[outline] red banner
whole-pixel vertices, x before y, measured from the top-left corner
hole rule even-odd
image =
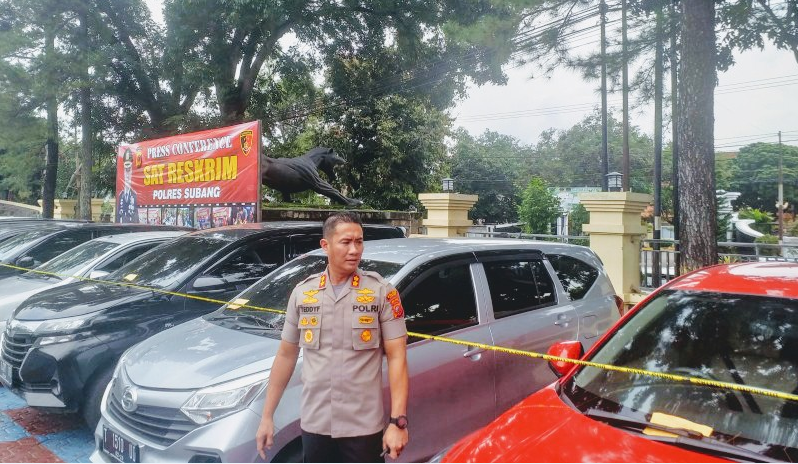
[[[117,157],[117,202],[116,221],[183,225],[198,228],[204,228],[256,221],[258,217],[261,179],[260,170],[260,124],[256,121],[238,125],[119,146]]]

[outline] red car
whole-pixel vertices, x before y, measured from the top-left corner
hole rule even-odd
[[[658,378],[652,376],[551,362],[552,368],[564,376],[550,386],[526,398],[483,429],[469,435],[432,460],[440,462],[632,462],[798,461],[798,402],[793,399],[798,391],[798,264],[769,262],[712,266],[686,275],[660,288],[629,312],[582,358],[594,362],[763,388],[788,394],[772,396]],[[553,346],[549,354],[573,358],[580,357],[580,342],[562,342]]]

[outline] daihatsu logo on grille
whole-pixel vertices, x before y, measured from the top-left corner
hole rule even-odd
[[[132,412],[136,410],[137,406],[136,402],[137,400],[137,392],[136,388],[132,387],[126,387],[123,393],[121,400],[122,406],[124,410],[128,412]]]

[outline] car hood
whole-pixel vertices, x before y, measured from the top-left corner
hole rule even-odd
[[[125,355],[124,368],[129,379],[136,385],[147,388],[180,390],[201,388],[270,369],[280,343],[278,340],[219,326],[200,317],[155,335],[135,346]]]
[[[63,282],[53,279],[26,278],[18,276],[12,276],[0,280],[0,312],[0,319],[4,320],[8,318],[17,307],[25,300],[29,297],[47,288]]]
[[[85,315],[117,306],[150,298],[154,296],[153,291],[121,286],[95,283],[75,282],[51,288],[45,289],[36,293],[21,303],[14,312],[14,317],[19,320],[42,320],[55,319]]]
[[[729,462],[709,455],[689,451],[632,434],[587,417],[567,406],[559,398],[552,385],[532,395],[509,410],[489,425],[461,440],[445,455],[443,462]]]

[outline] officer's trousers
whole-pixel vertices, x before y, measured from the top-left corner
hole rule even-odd
[[[336,438],[326,435],[313,434],[302,430],[302,442],[304,454],[304,463],[341,463],[346,462],[363,463],[385,462],[381,456],[383,431],[372,435],[355,437]]]

